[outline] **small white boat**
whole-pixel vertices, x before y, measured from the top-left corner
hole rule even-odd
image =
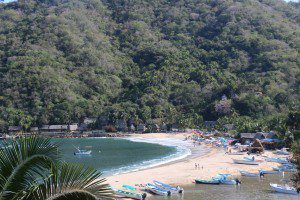
[[[270,186],[272,190],[280,193],[290,194],[299,195],[300,193],[299,193],[300,191],[298,191],[293,187],[286,185],[281,185],[270,183]]]
[[[240,171],[240,172],[242,176],[253,177],[259,177],[264,175],[261,173],[253,173],[245,171]]]
[[[91,152],[93,151],[89,150],[82,150],[78,148],[76,148],[77,150],[77,152],[74,152],[74,155],[78,156],[83,155],[91,155]]]
[[[291,153],[287,151],[289,149],[287,148],[283,148],[279,150],[275,150],[277,151],[275,153],[279,155],[290,155]]]
[[[296,168],[284,167],[272,167],[274,171],[276,171],[283,172],[281,171],[286,172],[294,172],[298,170]]]
[[[170,196],[171,194],[171,192],[157,186],[149,183],[147,184],[146,185],[146,189],[151,192],[157,195],[164,196]]]
[[[259,165],[260,163],[261,162],[257,162],[252,160],[244,160],[232,159],[235,164],[239,164],[254,165]]]
[[[229,152],[226,154],[231,155],[243,155],[245,153],[241,152]]]
[[[290,162],[285,158],[280,158],[273,157],[269,158],[264,159],[268,162],[276,162],[282,164],[287,164]]]
[[[169,185],[158,181],[156,181],[154,179],[153,183],[157,186],[169,191],[172,193],[183,193],[184,189],[183,191],[183,188],[179,187],[180,186],[174,187]]]
[[[264,160],[258,159],[257,160],[254,156],[252,157],[244,157],[244,160],[251,161],[260,162],[264,162]],[[254,158],[254,159],[253,160],[253,158]]]

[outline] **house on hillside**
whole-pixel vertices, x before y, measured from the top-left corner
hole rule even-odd
[[[8,129],[9,134],[15,134],[22,133],[22,127],[20,126],[9,126]]]

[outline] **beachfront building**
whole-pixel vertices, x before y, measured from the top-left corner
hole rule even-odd
[[[163,132],[167,132],[167,126],[163,121],[163,123],[160,128],[160,131]]]
[[[131,124],[130,126],[130,130],[131,132],[135,132],[135,128],[134,124]]]
[[[39,128],[37,127],[31,127],[30,130],[31,133],[35,134],[39,133]]]
[[[87,117],[82,120],[77,129],[80,131],[87,131],[90,127],[91,125],[96,123],[97,119],[98,118],[87,118]],[[71,130],[70,130],[71,132],[73,131]]]
[[[137,131],[140,132],[145,132],[146,128],[147,127],[143,124],[139,124],[137,127]]]
[[[125,120],[124,119],[120,119],[116,121],[116,127],[118,131],[125,132],[128,130],[127,124]]]
[[[22,127],[20,126],[9,126],[8,130],[9,134],[13,135],[14,134],[18,134],[22,133]]]
[[[256,139],[260,139],[258,140],[264,139],[264,137],[262,133],[241,133],[240,136],[240,143],[243,144],[249,144],[255,140]]]
[[[68,130],[71,132],[75,132],[79,130],[78,127],[79,129],[78,124],[72,124],[68,126]]]

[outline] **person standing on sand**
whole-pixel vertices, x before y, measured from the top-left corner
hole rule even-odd
[[[195,169],[197,169],[197,163],[195,163]]]

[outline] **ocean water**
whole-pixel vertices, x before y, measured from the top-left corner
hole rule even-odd
[[[139,138],[130,138],[126,139],[116,138],[65,138],[63,139],[53,139],[54,142],[58,143],[62,158],[64,160],[68,162],[82,163],[88,166],[92,166],[103,172],[105,176],[143,169],[166,163],[186,157],[191,153],[189,149],[183,141],[174,139],[150,139],[146,140]],[[75,156],[76,147],[86,150],[92,150],[92,154],[85,156]]]
[[[270,183],[285,184],[281,179],[289,179],[291,174],[286,173],[284,178],[280,175],[266,175],[262,180],[257,177],[241,177],[242,184],[240,186],[230,185],[212,185],[192,184],[184,187],[184,194],[180,195],[174,195],[168,198],[164,197],[154,196],[150,197],[149,200],[160,200],[164,199],[173,200],[300,200],[300,195],[293,195],[277,193],[272,191],[271,190],[269,185]]]

